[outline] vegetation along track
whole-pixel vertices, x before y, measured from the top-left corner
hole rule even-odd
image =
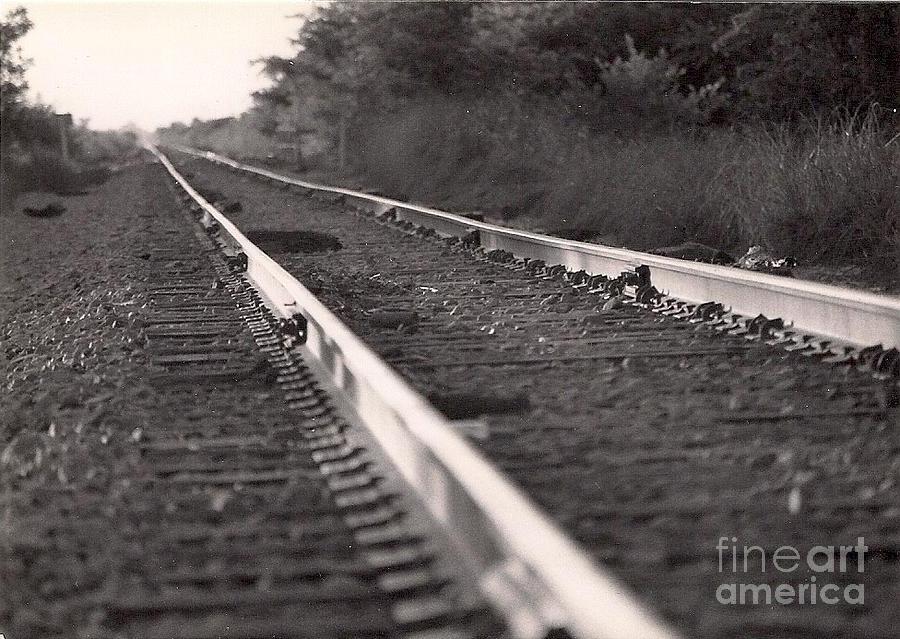
[[[640,286],[640,269],[624,281],[592,277],[478,248],[474,237],[449,239],[392,218],[392,210],[378,216],[346,205],[346,195],[292,188],[179,153],[179,166],[212,197],[231,204],[231,219],[300,280],[386,360],[460,427],[480,450],[517,483],[594,556],[687,635],[702,637],[890,636],[897,621],[893,603],[900,594],[900,504],[897,497],[897,398],[890,357],[879,350],[882,375],[865,369],[866,351],[856,360],[817,349],[815,341],[780,344],[771,324],[732,323],[719,311],[669,305],[669,314],[616,293]],[[867,584],[865,605],[728,606],[716,602],[716,587],[737,577],[720,572],[716,545],[722,536],[771,550],[786,544],[799,548],[853,543],[863,535],[869,547],[864,574],[851,575]],[[318,250],[296,238],[326,234],[330,241]],[[772,572],[755,574],[743,580],[774,584]],[[789,576],[797,586],[812,576],[801,571]]]

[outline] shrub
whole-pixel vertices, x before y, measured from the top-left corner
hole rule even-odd
[[[665,50],[660,50],[654,58],[637,50],[631,37],[626,35],[628,58],[617,57],[612,62],[601,65],[599,93],[578,98],[589,105],[595,129],[602,132],[620,134],[636,131],[685,129],[693,127],[706,121],[709,114],[721,106],[723,98],[719,93],[721,81],[697,89],[691,86],[685,94],[680,91],[679,80],[685,71],[669,59]]]

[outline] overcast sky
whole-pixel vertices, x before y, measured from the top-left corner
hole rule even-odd
[[[250,92],[268,84],[249,60],[268,55],[287,55],[293,51],[288,39],[295,36],[302,20],[286,16],[310,12],[314,5],[308,2],[90,2],[0,2],[3,13],[20,3],[26,7],[35,27],[21,42],[24,55],[34,60],[27,74],[31,96],[54,106],[58,112],[71,112],[76,121],[87,117],[93,129],[117,128],[131,122],[149,130],[175,121],[236,115],[250,106]]]

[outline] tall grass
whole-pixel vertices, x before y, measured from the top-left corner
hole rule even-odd
[[[749,241],[765,244],[775,251],[793,254],[810,263],[854,263],[874,269],[893,268],[895,276],[900,262],[900,141],[895,130],[884,124],[873,110],[863,116],[844,113],[827,120],[821,118],[793,130],[785,128],[756,128],[743,133],[739,150],[722,170],[730,175],[719,187],[720,213],[723,220],[734,220],[743,230],[743,236]]]
[[[635,131],[628,137],[606,135],[578,127],[547,108],[490,98],[479,101],[424,100],[398,113],[369,118],[354,127],[354,157],[359,170],[384,189],[436,205],[493,212],[517,223],[565,235],[646,249],[695,240],[737,253],[757,243],[781,255],[794,255],[809,264],[855,264],[877,272],[900,264],[900,138],[878,113],[841,114],[791,127],[758,126],[690,131]]]

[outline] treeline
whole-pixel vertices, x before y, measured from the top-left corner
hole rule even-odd
[[[162,129],[163,139],[182,140],[247,156],[273,155],[286,137],[302,142],[308,165],[314,152],[366,175],[382,187],[440,205],[487,209],[530,226],[644,248],[694,239],[733,249],[756,243],[812,261],[874,262],[899,257],[897,108],[900,103],[900,7],[888,4],[805,4],[437,3],[337,3],[322,7],[298,29],[295,56],[260,60],[273,85],[255,95],[254,108],[237,119]]]
[[[76,124],[68,118],[58,116],[49,105],[30,103],[25,95],[28,87],[26,77],[29,60],[23,56],[19,48],[19,41],[33,26],[25,8],[19,7],[9,11],[0,22],[0,120],[0,183],[2,187],[2,208],[7,209],[17,194],[32,190],[50,191],[62,194],[76,193],[105,179],[111,167],[138,153],[137,137],[134,131],[93,131],[83,122]]]
[[[690,124],[745,122],[749,119],[789,121],[812,111],[865,107],[876,102],[887,108],[900,107],[900,8],[889,4],[796,4],[778,5],[708,4],[450,3],[338,3],[322,8],[299,29],[295,57],[262,59],[264,71],[273,79],[273,88],[257,93],[254,113],[259,130],[272,133],[281,123],[330,133],[337,145],[342,124],[379,112],[396,111],[428,94],[472,100],[485,96],[503,96],[510,101],[544,104],[564,119],[602,131]]]

